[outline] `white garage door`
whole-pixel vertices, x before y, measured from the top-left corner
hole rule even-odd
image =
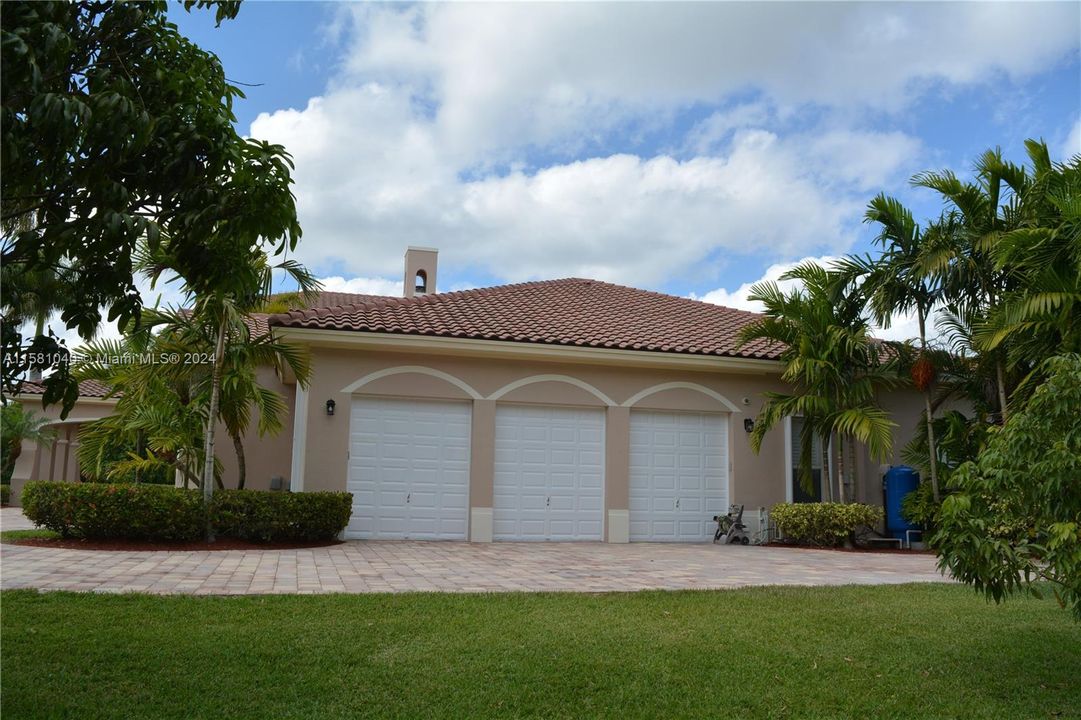
[[[532,406],[499,405],[496,414],[495,469],[493,515],[493,538],[497,540],[598,540],[602,538],[604,463],[604,410]]]
[[[719,414],[631,411],[630,502],[630,540],[635,541],[669,541],[694,542],[711,540],[716,526],[711,517],[727,512],[728,465],[727,416]]]
[[[351,413],[348,489],[353,495],[353,512],[345,537],[359,539],[434,539],[465,540],[467,535],[471,406],[467,403],[369,398],[354,398]]]

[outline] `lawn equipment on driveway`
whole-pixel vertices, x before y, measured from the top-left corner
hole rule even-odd
[[[713,518],[717,523],[718,527],[715,533],[713,543],[719,543],[723,537],[726,544],[734,544],[749,545],[750,539],[746,531],[746,526],[743,522],[744,505],[732,505],[727,515],[722,516],[718,515]]]

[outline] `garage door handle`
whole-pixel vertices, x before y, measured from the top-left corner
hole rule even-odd
[[[546,500],[546,507],[549,506],[550,506],[550,498],[549,496]]]
[[[678,498],[675,503],[675,507],[678,509],[680,506],[680,501]]]
[[[408,493],[407,495],[406,502],[409,503],[411,498],[411,493]]]

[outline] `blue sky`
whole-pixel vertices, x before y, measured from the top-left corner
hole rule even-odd
[[[296,191],[304,236],[298,256],[337,289],[399,293],[402,253],[409,244],[440,248],[440,290],[551,277],[586,276],[746,307],[746,286],[801,260],[869,249],[872,232],[859,221],[867,200],[881,191],[898,195],[922,218],[939,212],[934,197],[907,184],[913,172],[938,167],[965,173],[978,153],[997,145],[1020,161],[1026,137],[1043,137],[1058,157],[1081,152],[1081,3],[727,4],[359,5],[306,2],[246,2],[237,18],[215,29],[210,12],[171,12],[184,34],[222,59],[229,79],[253,85],[236,109],[241,132],[284,144],[296,158]]]

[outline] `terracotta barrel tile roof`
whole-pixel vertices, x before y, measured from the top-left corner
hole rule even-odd
[[[376,296],[364,294],[322,291],[317,293],[317,297],[307,302],[301,300],[302,306],[295,309],[327,308],[351,306],[356,304],[386,299],[382,296]],[[257,337],[268,333],[269,329],[268,320],[272,315],[264,313],[251,313],[246,319],[250,334]]]
[[[95,380],[84,380],[79,383],[79,397],[101,398],[106,397],[109,393],[109,387],[100,382]],[[19,388],[19,394],[30,395],[43,395],[45,390],[43,383],[27,380],[23,380]]]
[[[759,340],[739,349],[738,331],[759,316],[753,313],[684,298],[587,279],[567,278],[405,298],[362,296],[336,306],[306,308],[268,317],[271,326],[478,339],[749,358],[776,359],[783,348]]]

